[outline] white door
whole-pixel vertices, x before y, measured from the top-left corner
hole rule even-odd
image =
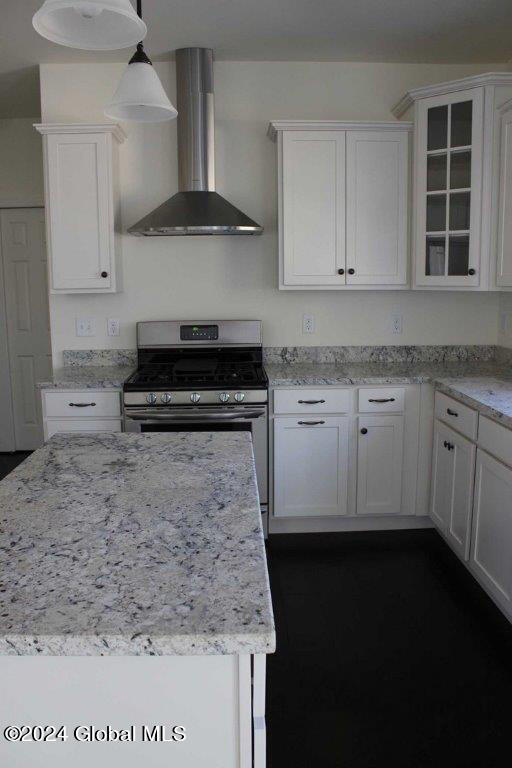
[[[44,209],[13,209],[0,212],[2,254],[8,339],[16,450],[32,450],[41,445],[43,440],[41,401],[36,385],[37,380],[48,378],[51,371],[51,362],[46,255],[44,234],[45,222]]]
[[[477,453],[470,567],[477,577],[509,615],[512,615],[512,470],[479,449]]]
[[[482,186],[483,112],[484,88],[474,88],[468,90],[419,100],[417,104],[415,145],[415,192],[414,207],[415,229],[415,285],[425,287],[456,287],[477,288],[480,283],[480,235]]]
[[[348,431],[348,417],[312,416],[305,415],[297,418],[277,417],[274,421],[274,515],[278,517],[306,517],[344,515],[347,511]]]
[[[114,250],[111,138],[106,133],[90,134],[63,133],[46,135],[47,208],[49,239],[51,287],[53,291],[73,292],[106,291],[112,290],[112,266]]]
[[[436,420],[434,431],[432,473],[431,517],[435,525],[445,533],[447,529],[453,491],[454,463],[454,454],[449,448],[450,430],[441,423]]]
[[[503,114],[501,125],[501,146],[499,220],[497,275],[497,286],[512,287],[512,218],[510,214],[512,207],[512,108]]]
[[[358,420],[359,429],[358,442],[357,495],[357,515],[401,514],[403,450],[403,416],[361,416]]]
[[[283,281],[285,285],[345,285],[345,131],[285,131],[283,135],[282,154],[283,262]]]
[[[405,285],[407,281],[408,197],[408,133],[402,130],[392,131],[375,131],[347,132],[347,249],[346,254],[347,284]]]
[[[449,542],[462,559],[468,560],[469,556],[471,523],[472,513],[476,449],[475,445],[465,438],[450,430],[449,438],[450,452],[453,456],[453,486],[446,533]]]

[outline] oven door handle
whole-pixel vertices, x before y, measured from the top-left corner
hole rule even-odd
[[[160,421],[169,422],[174,421],[189,422],[202,422],[225,421],[243,419],[255,419],[265,415],[265,409],[257,410],[252,409],[245,411],[226,412],[212,413],[213,412],[203,413],[198,412],[192,413],[182,412],[164,413],[142,411],[125,411],[125,416],[129,419],[137,421]]]

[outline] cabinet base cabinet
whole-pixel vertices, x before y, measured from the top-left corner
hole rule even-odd
[[[483,586],[508,616],[512,617],[512,470],[479,449],[477,452],[475,496],[474,503],[470,568]]]
[[[357,486],[357,515],[401,514],[404,418],[403,416],[365,416],[359,418]]]
[[[459,556],[465,560],[469,557],[471,514],[473,495],[476,445],[436,420],[434,436],[433,473],[431,516],[433,521]]]
[[[275,417],[274,422],[274,516],[279,517],[312,517],[345,515],[347,511],[348,446],[349,418],[320,415],[291,417]]]

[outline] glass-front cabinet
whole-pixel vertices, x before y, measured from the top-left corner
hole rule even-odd
[[[483,88],[472,89],[421,99],[417,103],[415,155],[415,284],[420,287],[445,288],[478,287],[480,283],[480,230],[481,220],[483,125]]]

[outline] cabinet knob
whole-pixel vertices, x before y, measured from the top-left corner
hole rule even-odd
[[[341,269],[338,269],[338,273],[339,275],[343,275],[345,274],[345,270],[343,268],[339,268]]]
[[[472,268],[469,268],[468,271],[468,275],[472,276],[476,274],[476,269]]]
[[[102,271],[101,273],[101,277],[103,278],[107,278],[108,276],[108,272],[106,271]]]
[[[362,428],[360,431],[362,435],[366,435],[368,431],[368,429],[366,428]]]
[[[348,274],[350,275],[354,275],[355,273],[355,269],[353,268],[349,268],[348,270]]]

